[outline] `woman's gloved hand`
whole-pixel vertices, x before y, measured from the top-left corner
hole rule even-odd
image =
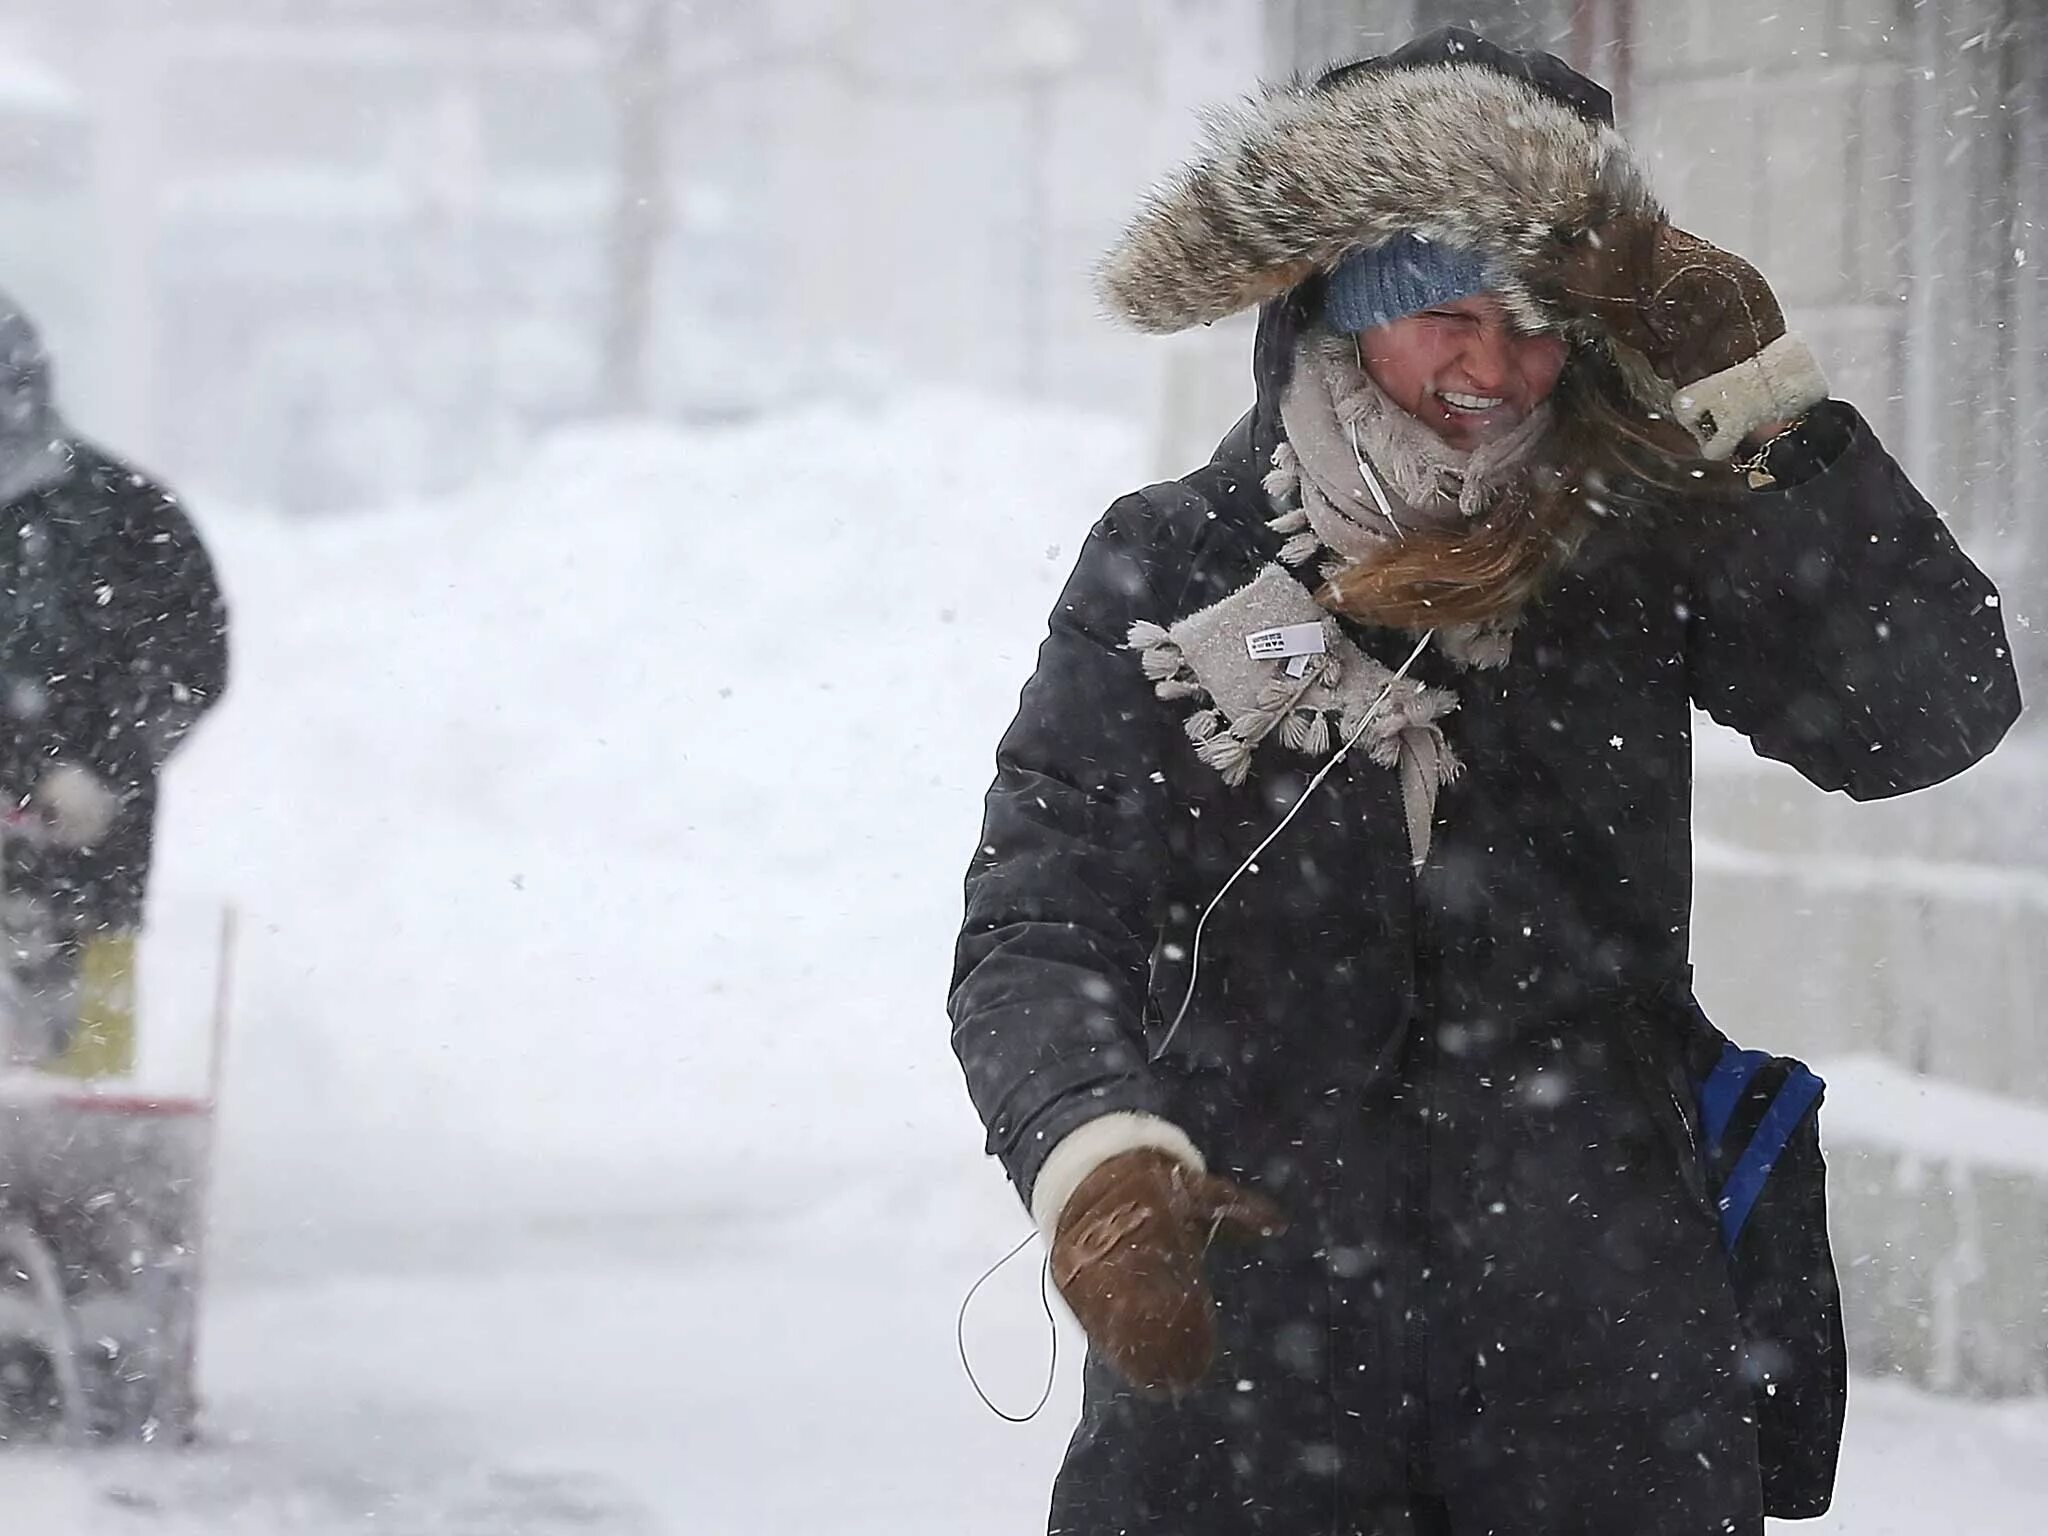
[[[1601,321],[1615,338],[1643,356],[1661,377],[1677,385],[1690,384],[1752,358],[1787,333],[1783,313],[1775,294],[1760,272],[1744,259],[1662,221],[1634,215],[1603,224],[1561,249],[1545,285],[1563,308]]]
[[[120,792],[86,767],[73,762],[58,762],[43,775],[29,796],[28,809],[37,817],[50,841],[59,847],[76,850],[90,848],[107,838],[124,809]]]
[[[1097,1351],[1131,1384],[1144,1392],[1179,1394],[1194,1389],[1208,1369],[1214,1352],[1213,1304],[1203,1276],[1203,1257],[1217,1232],[1247,1237],[1273,1236],[1286,1229],[1286,1218],[1272,1202],[1223,1178],[1199,1172],[1163,1151],[1142,1148],[1113,1156],[1091,1172],[1062,1208],[1051,1253],[1053,1279]]]
[[[1595,320],[1674,388],[1673,414],[1696,435],[1708,457],[1725,458],[1745,436],[1795,417],[1827,396],[1826,380],[1805,344],[1789,334],[1778,298],[1760,272],[1744,259],[1659,219],[1632,216],[1608,222],[1562,246],[1538,280],[1537,287],[1566,312]]]

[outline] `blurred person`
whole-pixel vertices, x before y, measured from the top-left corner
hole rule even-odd
[[[125,1070],[133,1061],[133,947],[144,907],[159,775],[172,752],[223,692],[227,677],[226,613],[209,558],[192,524],[168,490],[73,432],[53,401],[51,363],[35,325],[12,300],[0,294],[0,703],[7,731],[0,749],[0,875],[0,959],[0,1059],[91,1075]]]
[[[1690,991],[1691,711],[1696,704],[1823,788],[1870,800],[1940,782],[1988,754],[2020,710],[1995,592],[1795,335],[1755,267],[1667,223],[1596,85],[1548,55],[1511,53],[1454,28],[1253,102],[1138,216],[1103,269],[1111,303],[1141,329],[1166,333],[1256,307],[1255,404],[1205,467],[1118,500],[1087,540],[1005,738],[967,888],[949,1012],[972,1100],[1050,1248],[1050,1275],[1089,1337],[1082,1420],[1055,1488],[1049,1530],[1068,1536],[1274,1532],[1759,1533],[1767,1513],[1815,1514],[1831,1494],[1841,1403],[1839,1324],[1823,1219],[1772,1234],[1776,1283],[1821,1314],[1807,1443],[1769,1444],[1713,1185],[1696,1087],[1725,1046]],[[1819,1197],[1818,1141],[1794,1176]]]

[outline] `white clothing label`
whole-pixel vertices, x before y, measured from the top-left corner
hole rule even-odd
[[[1245,640],[1248,655],[1255,659],[1289,658],[1324,654],[1326,650],[1324,631],[1321,623],[1311,622],[1265,629],[1247,634]]]

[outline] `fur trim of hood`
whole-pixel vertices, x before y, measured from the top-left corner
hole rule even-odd
[[[1528,287],[1527,276],[1550,243],[1622,214],[1663,214],[1623,136],[1534,86],[1481,63],[1343,70],[1321,82],[1278,85],[1209,122],[1205,152],[1151,195],[1097,271],[1101,293],[1116,314],[1141,331],[1163,335],[1218,320],[1272,300],[1352,253],[1404,232],[1480,251],[1512,315],[1530,329],[1555,330],[1561,322]]]

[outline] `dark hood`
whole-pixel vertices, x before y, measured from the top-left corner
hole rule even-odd
[[[10,296],[0,292],[0,505],[6,505],[63,478],[72,468],[71,433],[54,403],[51,363],[36,325]]]
[[[1316,80],[1318,89],[1331,89],[1352,74],[1460,63],[1480,65],[1526,84],[1598,126],[1614,126],[1613,104],[1609,92],[1550,53],[1533,50],[1519,51],[1504,48],[1463,27],[1448,26],[1421,35],[1391,53],[1334,66]]]

